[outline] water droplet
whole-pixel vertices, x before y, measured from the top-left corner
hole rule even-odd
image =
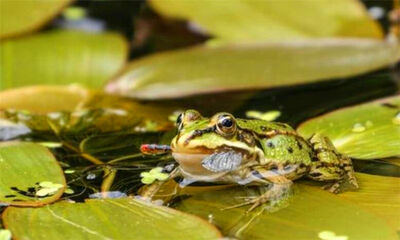
[[[397,125],[400,125],[400,113],[399,111],[393,119],[392,122]]]
[[[209,214],[208,217],[208,221],[209,223],[213,223],[214,218],[213,214]]]
[[[368,120],[365,122],[365,126],[368,128],[372,127],[374,125],[372,121]]]
[[[323,240],[348,240],[348,236],[341,236],[335,235],[337,234],[331,231],[321,231],[320,233],[319,231],[318,237]]]
[[[366,130],[366,127],[364,126],[360,123],[357,123],[353,125],[352,132],[362,132]]]

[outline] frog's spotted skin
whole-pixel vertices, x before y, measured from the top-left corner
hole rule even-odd
[[[242,184],[290,184],[292,180],[305,176],[315,180],[330,182],[328,190],[335,193],[340,192],[345,182],[356,189],[358,186],[354,174],[351,160],[347,157],[338,153],[329,139],[320,135],[315,135],[309,140],[303,139],[293,128],[286,124],[259,120],[235,119],[230,113],[219,113],[210,118],[204,118],[196,110],[188,110],[178,118],[178,133],[171,143],[171,147],[174,157],[179,164],[181,172],[188,182],[198,181],[221,182],[232,182]],[[252,202],[258,204],[265,201],[265,195]]]

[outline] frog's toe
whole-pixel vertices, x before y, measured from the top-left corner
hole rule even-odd
[[[323,189],[335,194],[337,194],[347,190],[354,190],[359,188],[358,184],[355,178],[351,178],[349,179],[343,179],[338,181],[332,182],[329,183],[324,186],[323,185]]]
[[[224,208],[221,210],[225,210],[244,206],[248,205],[252,205],[251,206],[246,212],[248,213],[252,211],[265,203],[268,203],[268,207],[267,205],[266,208],[269,212],[269,209],[273,209],[277,208],[277,206],[281,204],[283,200],[287,199],[290,194],[291,187],[291,183],[282,184],[278,184],[274,183],[268,190],[259,196],[256,197],[248,200],[242,203]]]
[[[329,183],[325,185],[322,187],[323,189],[335,194],[337,194],[341,192],[341,183],[339,182],[332,182],[334,183]]]

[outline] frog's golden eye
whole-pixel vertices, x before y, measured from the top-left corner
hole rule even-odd
[[[230,136],[235,133],[236,129],[236,122],[233,116],[229,114],[223,114],[218,117],[217,127],[217,131],[221,134],[226,136]]]

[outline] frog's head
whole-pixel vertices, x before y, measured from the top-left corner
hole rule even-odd
[[[241,165],[259,156],[260,150],[256,145],[256,140],[251,132],[240,129],[238,122],[244,120],[235,119],[230,113],[217,113],[211,118],[202,117],[199,112],[192,110],[187,110],[178,117],[177,122],[178,133],[172,141],[171,146],[173,156],[180,165],[182,170],[189,174],[198,175],[210,175],[214,173],[203,167],[202,161],[209,156],[215,153],[224,153],[229,152],[241,157]]]

